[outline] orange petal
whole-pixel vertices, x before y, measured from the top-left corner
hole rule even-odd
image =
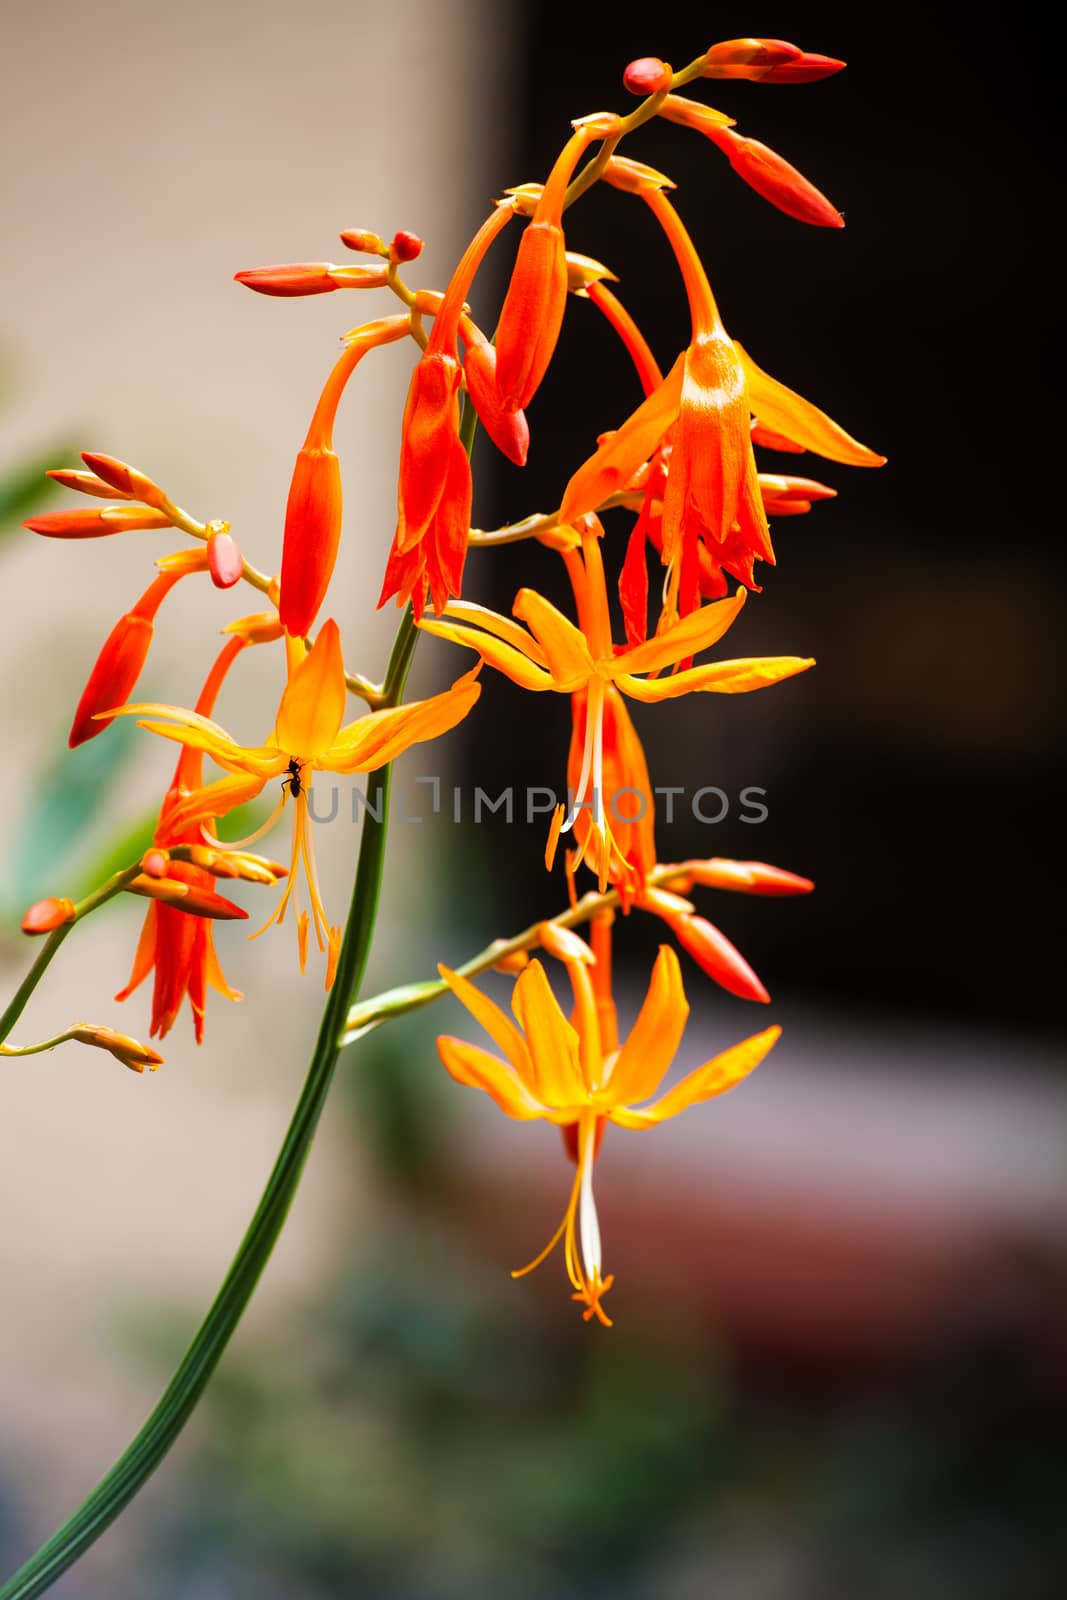
[[[516,980],[512,1001],[513,1009],[525,1034],[533,1065],[535,1092],[544,1105],[556,1109],[578,1106],[587,1101],[588,1095],[579,1062],[579,1035],[562,1013],[540,962],[533,958]]]
[[[517,1120],[531,1120],[543,1116],[543,1109],[521,1084],[512,1069],[485,1050],[450,1036],[441,1036],[436,1041],[441,1062],[453,1078],[463,1085],[481,1089],[488,1094],[506,1115]]]
[[[753,691],[783,680],[806,670],[815,664],[813,658],[774,657],[770,658],[753,658],[721,662],[695,668],[667,677],[649,681],[626,675],[616,680],[620,689],[626,694],[642,702],[651,703],[679,697],[690,692],[740,693]]]
[[[735,342],[735,348],[743,366],[751,410],[770,429],[825,458],[856,466],[874,467],[883,465],[887,459],[859,443],[825,413],[759,368],[739,343]]]
[[[413,744],[434,738],[456,726],[468,714],[482,690],[476,680],[477,667],[441,694],[397,708],[371,713],[342,730],[337,742],[314,763],[322,769],[343,773],[374,771],[396,758]]]
[[[648,672],[672,665],[694,655],[713,644],[727,632],[745,603],[747,591],[739,587],[735,596],[700,608],[655,637],[617,657],[614,664],[619,673]]]
[[[645,1109],[624,1108],[609,1113],[610,1119],[621,1126],[637,1129],[649,1127],[677,1114],[689,1106],[727,1092],[746,1077],[763,1060],[780,1036],[781,1027],[773,1026],[722,1053],[688,1075],[668,1093]]]
[[[614,1064],[607,1087],[610,1097],[616,1105],[646,1098],[655,1092],[672,1061],[681,1041],[689,1011],[685,995],[677,956],[670,946],[662,944],[654,967],[646,997],[636,1021]]]
[[[513,614],[526,623],[542,648],[557,688],[567,693],[587,681],[594,673],[594,664],[585,635],[554,606],[534,590],[525,587],[517,594],[513,607]]]
[[[293,671],[280,702],[274,736],[279,747],[288,754],[306,760],[314,759],[332,744],[342,724],[347,696],[339,631],[336,622],[330,619],[322,627],[309,654]]]
[[[560,511],[560,523],[572,523],[579,517],[594,511],[611,495],[626,485],[638,469],[649,457],[678,415],[685,357],[682,353],[663,382],[573,475],[565,490]]]
[[[550,673],[534,665],[526,654],[495,638],[468,627],[424,619],[418,626],[424,631],[476,650],[487,664],[503,673],[522,688],[538,691],[548,691],[557,687]]]
[[[528,1088],[533,1088],[533,1069],[526,1043],[521,1032],[501,1008],[467,979],[443,964],[438,964],[438,971],[445,984],[489,1035],[505,1055],[517,1075]]]

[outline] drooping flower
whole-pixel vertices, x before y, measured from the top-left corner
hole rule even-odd
[[[560,832],[570,830],[582,808],[591,803],[591,826],[598,836],[598,857],[602,869],[616,851],[605,805],[604,742],[606,690],[612,684],[625,695],[647,703],[679,697],[690,692],[743,693],[780,681],[813,666],[812,659],[793,657],[748,658],[688,668],[665,676],[653,676],[690,659],[723,636],[743,606],[746,592],[740,588],[733,598],[702,607],[648,641],[617,653],[611,637],[611,622],[596,518],[587,518],[581,533],[581,551],[565,552],[579,615],[578,627],[535,590],[523,588],[516,597],[512,612],[527,628],[482,607],[457,601],[446,608],[446,620],[423,620],[422,629],[477,651],[484,661],[526,689],[572,694],[586,690],[582,757],[570,817],[559,807],[554,821],[550,852]]]
[[[565,961],[575,1000],[571,1020],[564,1015],[539,960],[530,960],[516,979],[511,1003],[516,1023],[471,983],[446,967],[438,968],[446,984],[491,1037],[503,1057],[448,1035],[436,1041],[443,1066],[457,1082],[486,1092],[507,1116],[520,1121],[542,1119],[559,1126],[577,1169],[563,1220],[547,1246],[516,1277],[538,1266],[562,1238],[567,1273],[585,1320],[611,1325],[601,1303],[614,1278],[604,1274],[602,1245],[593,1187],[594,1164],[606,1123],[637,1130],[652,1128],[688,1107],[728,1091],[749,1074],[767,1054],[781,1033],[779,1027],[768,1028],[706,1062],[650,1104],[679,1047],[688,1013],[677,957],[669,945],[660,948],[644,1003],[630,1034],[620,1049],[606,966],[573,933],[552,951]]]
[[[309,652],[299,640],[289,639],[290,676],[282,695],[273,732],[261,747],[241,747],[223,728],[199,712],[168,705],[146,704],[122,706],[120,713],[144,718],[140,726],[210,756],[229,776],[188,793],[168,814],[171,828],[196,827],[256,798],[269,782],[281,780],[282,796],[275,813],[260,833],[273,824],[291,798],[295,809],[291,868],[283,897],[264,928],[283,920],[291,898],[296,904],[299,869],[305,871],[318,947],[327,953],[327,987],[340,949],[341,929],[329,923],[317,878],[307,801],[315,771],[330,771],[341,775],[377,771],[415,743],[436,737],[462,721],[480,694],[476,668],[439,695],[395,708],[371,712],[342,727],[347,693],[339,633],[334,620],[325,622]],[[297,927],[302,970],[306,959],[309,917],[298,910]]]
[[[472,488],[470,463],[459,433],[459,392],[463,371],[457,348],[465,302],[475,275],[488,248],[514,214],[513,200],[498,206],[475,235],[461,259],[436,312],[433,329],[411,379],[403,417],[398,492],[398,522],[378,606],[395,596],[399,605],[409,602],[420,617],[430,595],[436,610],[442,610],[450,595],[459,595],[469,535]],[[470,390],[473,402],[480,388],[476,374]]]
[[[150,900],[128,983],[114,998],[124,1002],[150,973],[154,973],[150,1037],[164,1037],[174,1024],[184,999],[189,998],[197,1044],[203,1042],[206,994],[209,987],[231,1001],[243,998],[227,984],[215,951],[212,922],[159,899]],[[174,823],[189,795],[202,787],[202,750],[190,747],[182,750],[152,838],[162,850],[181,844],[200,845],[203,830],[214,832],[212,819]],[[231,639],[219,654],[197,700],[196,714],[208,717],[227,672],[244,646],[244,639]],[[215,885],[215,876],[190,862],[167,860],[167,876],[209,892]]]

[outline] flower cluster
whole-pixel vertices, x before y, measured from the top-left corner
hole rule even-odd
[[[764,1004],[770,996],[744,957],[688,896],[698,887],[778,897],[810,890],[808,879],[764,863],[712,859],[671,866],[658,857],[653,784],[629,704],[764,690],[814,665],[806,655],[708,655],[742,619],[760,568],[775,564],[771,525],[837,493],[815,478],[762,469],[756,452],[812,453],[832,462],[872,468],[884,461],[813,404],[768,374],[728,331],[669,178],[619,148],[653,117],[703,136],[755,192],[790,217],[813,226],[842,228],[840,212],[795,168],[712,106],[677,92],[698,79],[794,85],[831,77],[844,63],[777,40],[743,39],[716,44],[680,72],[655,57],[631,62],[623,79],[638,108],[577,118],[545,180],[507,189],[481,222],[444,289],[412,288],[404,274],[422,253],[417,235],[347,228],[339,237],[360,263],[298,262],[239,271],[236,281],[261,295],[295,297],[353,290],[390,294],[397,309],[346,332],[295,459],[276,575],[250,565],[223,519],[198,521],[145,474],[101,452],[50,476],[99,504],[32,518],[26,525],[45,538],[80,539],[175,529],[184,547],[155,561],[156,575],[107,637],[76,706],[70,745],[103,735],[119,715],[180,746],[150,851],[126,873],[80,906],[60,894],[29,908],[25,931],[57,940],[111,892],[146,895],[150,904],[122,1001],[153,973],[150,1035],[165,1036],[188,998],[197,1040],[203,1040],[207,989],[235,1001],[216,956],[213,923],[247,914],[216,891],[219,878],[281,887],[265,928],[293,913],[302,970],[314,937],[331,988],[345,933],[331,916],[316,867],[309,797],[318,774],[377,773],[414,744],[444,735],[474,711],[487,668],[568,720],[568,805],[556,808],[545,847],[546,866],[563,868],[567,909],[508,946],[512,1017],[469,980],[492,964],[500,943],[410,1001],[451,993],[490,1037],[497,1053],[447,1035],[437,1045],[451,1078],[485,1092],[509,1118],[556,1123],[575,1172],[562,1224],[533,1267],[562,1239],[567,1275],[586,1320],[610,1323],[603,1301],[610,1286],[594,1198],[594,1168],[606,1126],[646,1130],[740,1082],[776,1043],[777,1027],[755,1031],[661,1093],[689,1012],[674,942],[662,943],[636,1023],[620,1044],[610,975],[617,914],[650,913],[707,976],[737,998]],[[341,631],[327,604],[345,518],[341,461],[333,446],[339,403],[364,359],[399,343],[416,352],[401,424],[396,522],[377,603],[404,607],[409,640],[431,634],[468,666],[444,693],[403,705],[401,680],[378,683],[349,668]],[[563,463],[559,508],[494,531],[472,530],[471,445],[477,425],[511,462],[526,463],[532,407],[570,317],[592,306],[635,369],[631,404],[600,416],[597,448]],[[613,288],[610,268],[568,248],[567,212],[597,182],[652,213],[679,274],[690,326],[686,348],[657,352]],[[181,581],[206,579],[222,592],[252,587],[258,609],[225,622],[223,644],[192,707],[135,699],[162,602]],[[254,649],[275,652],[278,697],[247,744],[213,720],[227,678]],[[527,539],[530,572],[507,617],[464,597],[467,550]],[[503,302],[474,313],[482,265],[505,232],[521,235]],[[136,1070],[160,1064],[157,1052],[100,1025],[79,1024],[36,1050],[68,1038],[105,1048]],[[293,818],[288,868],[248,851],[288,813]],[[249,838],[228,839],[233,813],[268,792],[275,803]],[[574,604],[561,611],[541,593],[547,568],[562,562]],[[571,999],[565,1012],[545,965],[563,968]]]

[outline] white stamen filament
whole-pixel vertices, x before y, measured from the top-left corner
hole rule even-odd
[[[599,1278],[602,1264],[602,1251],[599,1224],[593,1193],[592,1178],[594,1161],[595,1124],[591,1121],[581,1129],[579,1220],[579,1232],[582,1255],[586,1278],[594,1282]]]
[[[560,828],[561,834],[571,831],[582,807],[591,773],[593,777],[594,825],[603,832],[602,757],[602,740],[604,697],[603,683],[597,678],[590,685],[586,709],[586,723],[582,765],[571,811]]]

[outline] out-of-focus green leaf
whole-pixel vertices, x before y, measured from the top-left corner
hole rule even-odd
[[[14,834],[14,847],[3,886],[4,907],[8,914],[21,913],[27,904],[47,893],[65,893],[62,878],[74,853],[85,840],[129,762],[138,736],[134,725],[126,720],[116,720],[103,735],[70,751],[63,745],[44,772],[34,778],[28,790],[26,808]]]
[[[16,530],[23,519],[39,509],[50,498],[56,487],[46,474],[49,469],[77,459],[77,452],[67,444],[55,448],[25,464],[9,470],[0,477],[0,537],[7,536]]]

